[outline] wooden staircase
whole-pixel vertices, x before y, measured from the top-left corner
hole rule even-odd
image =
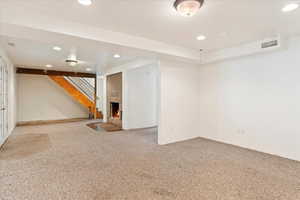
[[[98,119],[103,119],[103,116],[101,112],[97,111],[95,102],[94,102],[89,99],[81,92],[74,86],[70,83],[62,76],[55,76],[49,75],[50,80],[51,79],[64,89],[70,95],[77,101],[82,105],[88,109],[89,109],[89,113],[92,113]]]

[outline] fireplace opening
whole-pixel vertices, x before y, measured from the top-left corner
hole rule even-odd
[[[111,104],[110,108],[111,106],[111,118],[116,119],[114,118],[120,119],[120,110],[119,106],[120,104],[116,102],[112,102],[109,104]]]

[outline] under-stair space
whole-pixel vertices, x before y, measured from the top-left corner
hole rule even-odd
[[[92,119],[103,119],[103,116],[101,112],[97,110],[96,105],[95,96],[96,98],[95,87],[95,79],[91,78],[76,77],[64,76],[57,76],[49,75],[49,78],[53,80],[55,82],[61,87],[78,102],[89,110],[89,118]]]

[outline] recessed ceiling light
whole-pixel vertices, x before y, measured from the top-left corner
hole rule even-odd
[[[90,68],[86,68],[86,71],[92,71],[92,69]]]
[[[298,8],[299,6],[299,4],[295,3],[291,3],[286,5],[282,8],[282,12],[289,12],[294,10]]]
[[[46,67],[48,68],[52,68],[54,66],[50,64],[47,64]]]
[[[54,45],[53,50],[57,51],[61,51],[62,49],[62,48],[58,46],[55,46]]]
[[[206,39],[206,36],[202,35],[198,35],[200,36],[197,36],[197,40],[201,41]]]
[[[78,1],[81,5],[88,6],[92,4],[92,0],[78,0]]]
[[[197,12],[202,6],[204,2],[204,0],[177,0],[174,2],[174,6],[178,13],[182,15],[183,16],[190,17],[196,14]]]
[[[119,58],[122,57],[118,54],[115,54],[114,57],[115,58]]]

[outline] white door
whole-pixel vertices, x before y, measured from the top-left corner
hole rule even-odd
[[[3,141],[8,131],[8,116],[7,112],[8,108],[8,71],[6,63],[0,58],[0,141]]]

